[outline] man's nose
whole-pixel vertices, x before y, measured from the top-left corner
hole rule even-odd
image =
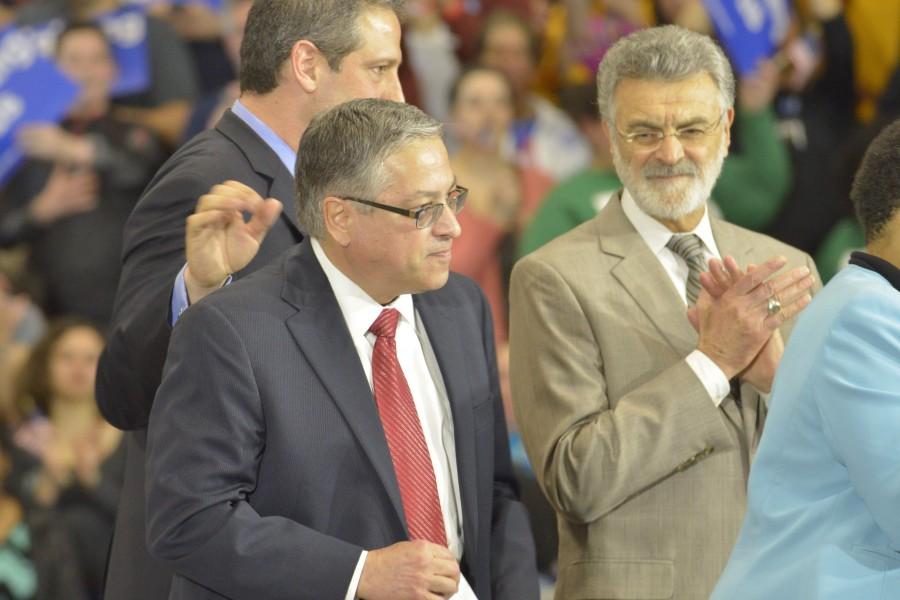
[[[391,80],[386,87],[382,95],[382,99],[391,100],[399,102],[405,102],[405,98],[399,76],[399,74],[395,72]]]
[[[661,141],[659,148],[656,149],[655,154],[656,158],[665,164],[672,165],[676,164],[681,161],[684,156],[684,149],[681,142],[674,133],[665,136]]]
[[[436,222],[432,226],[433,234],[440,237],[446,236],[454,239],[460,236],[462,230],[456,214],[447,206],[445,206]]]

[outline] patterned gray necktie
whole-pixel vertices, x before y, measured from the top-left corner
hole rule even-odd
[[[695,305],[700,292],[701,287],[699,276],[707,267],[703,249],[703,241],[695,234],[672,235],[666,246],[672,251],[684,258],[689,268],[689,273],[686,288],[686,294],[689,306]]]

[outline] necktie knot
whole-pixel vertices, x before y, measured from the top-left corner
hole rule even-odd
[[[394,338],[400,314],[398,310],[393,308],[384,308],[368,330],[377,337],[387,337]]]
[[[704,256],[702,240],[695,234],[685,234],[681,235],[673,235],[665,246],[686,260],[689,264],[694,261],[702,261]]]

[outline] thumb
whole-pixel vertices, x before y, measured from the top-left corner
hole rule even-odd
[[[694,306],[688,309],[687,314],[689,321],[694,329],[699,332],[699,312],[698,307]]]
[[[272,198],[268,198],[258,205],[247,225],[247,232],[258,241],[261,241],[265,235],[275,222],[281,213],[283,206],[279,200]]]

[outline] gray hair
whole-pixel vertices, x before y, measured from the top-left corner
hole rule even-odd
[[[412,105],[381,99],[358,99],[341,104],[314,117],[301,139],[296,167],[296,181],[295,185],[298,221],[309,235],[321,239],[325,232],[322,208],[323,200],[329,196],[351,196],[369,199],[376,199],[389,184],[382,165],[391,155],[414,141],[442,137],[442,124]],[[368,208],[360,205],[360,211]]]
[[[720,93],[723,110],[733,107],[735,94],[735,79],[729,63],[722,49],[709,37],[675,25],[667,25],[637,31],[617,41],[606,54],[597,71],[597,100],[601,116],[608,121],[614,120],[613,96],[617,86],[624,79],[637,79],[667,81],[676,81],[685,79],[701,73],[707,73],[715,83]]]
[[[240,51],[241,68],[239,77],[241,90],[262,94],[268,93],[277,87],[282,66],[289,58],[294,44],[302,39],[312,42],[324,56],[332,70],[338,71],[344,57],[359,48],[361,44],[357,21],[359,16],[366,8],[377,7],[393,10],[400,17],[405,5],[405,0],[256,0],[249,14]]]

